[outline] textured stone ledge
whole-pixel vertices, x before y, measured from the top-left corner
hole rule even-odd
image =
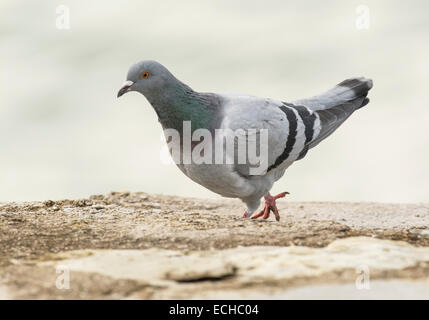
[[[242,220],[242,203],[232,200],[205,200],[123,192],[92,196],[88,199],[0,204],[0,298],[52,298],[56,299],[107,298],[291,298],[429,298],[429,205],[361,203],[298,203],[283,201],[280,205],[282,219],[278,224],[274,219],[267,221]],[[70,289],[58,289],[62,284],[64,272],[68,272]],[[369,279],[369,288],[360,285]]]

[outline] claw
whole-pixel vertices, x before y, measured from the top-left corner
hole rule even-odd
[[[265,204],[264,209],[254,216],[253,215],[252,219],[256,219],[262,216],[262,219],[266,219],[269,218],[270,212],[271,211],[273,212],[275,217],[277,221],[280,221],[280,217],[278,209],[276,205],[276,201],[277,199],[285,197],[290,192],[283,192],[275,196],[271,196],[268,192],[268,194],[264,196],[265,200]]]
[[[277,221],[280,221],[280,217],[279,212],[276,206],[272,208],[271,208],[274,214]]]
[[[285,197],[287,194],[291,194],[288,192],[284,192],[280,193],[272,198],[275,200],[276,200],[276,199]]]

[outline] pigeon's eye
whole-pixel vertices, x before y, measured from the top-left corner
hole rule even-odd
[[[149,78],[150,75],[149,72],[143,72],[142,74],[142,78],[146,79]]]

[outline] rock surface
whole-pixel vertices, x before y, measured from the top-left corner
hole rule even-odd
[[[232,200],[204,200],[138,193],[121,192],[94,196],[89,199],[0,204],[0,299],[16,298],[45,299],[109,299],[220,298],[278,299],[299,298],[375,298],[429,298],[429,205],[358,203],[308,203],[280,202],[281,220],[278,224],[272,217],[269,221],[242,220],[242,203]]]

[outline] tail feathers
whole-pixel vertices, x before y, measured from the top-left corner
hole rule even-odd
[[[356,110],[365,106],[370,102],[370,99],[366,97],[365,98],[362,102],[360,106],[356,108]]]
[[[359,97],[366,97],[369,91],[373,85],[372,80],[363,77],[355,78],[344,80],[331,90],[335,91],[339,91],[341,93],[340,95],[343,99],[348,101],[353,100]]]
[[[373,86],[372,80],[361,77],[361,78],[346,79],[333,88],[322,94],[309,99],[301,100],[300,103],[315,111],[319,118],[320,122],[320,130],[317,136],[308,144],[308,148],[314,147],[331,134],[356,110],[368,104],[370,99],[367,96],[368,92]]]
[[[366,97],[373,84],[372,80],[362,77],[357,78],[352,78],[343,81],[331,89],[323,93],[310,98],[297,101],[293,104],[303,105],[315,111],[328,109],[337,105],[357,100],[362,97]],[[360,100],[360,104],[356,103],[356,110],[369,103],[369,99]]]

